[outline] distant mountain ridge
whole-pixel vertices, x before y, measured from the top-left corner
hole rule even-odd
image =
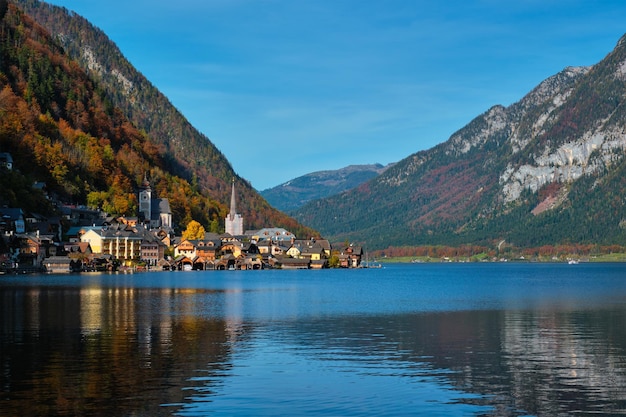
[[[473,120],[443,143],[429,150],[418,152],[402,160],[379,176],[348,192],[307,204],[296,212],[296,218],[337,241],[350,240],[366,244],[371,248],[384,248],[390,245],[455,244],[471,243],[494,244],[503,240],[520,246],[533,247],[548,244],[567,243],[626,244],[626,151],[626,43],[623,37],[612,52],[593,67],[569,67],[544,81],[518,102],[506,107],[496,105]]]
[[[378,164],[368,164],[366,165],[352,165],[336,170],[329,170],[313,172],[296,178],[272,188],[262,191],[261,195],[274,207],[287,213],[297,209],[310,201],[331,196],[353,188],[383,173],[392,164],[385,166]]]

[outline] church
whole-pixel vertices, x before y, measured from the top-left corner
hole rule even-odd
[[[230,207],[230,211],[225,220],[225,232],[233,236],[240,236],[244,234],[243,221],[243,216],[237,212],[236,205],[235,182],[233,178],[232,186]]]
[[[172,214],[170,209],[169,200],[166,198],[153,198],[152,190],[148,181],[145,177],[142,185],[139,190],[139,216],[149,228],[161,228],[167,231],[172,231]]]

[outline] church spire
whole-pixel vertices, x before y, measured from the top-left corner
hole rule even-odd
[[[225,232],[233,236],[239,236],[243,235],[243,216],[237,212],[236,203],[235,184],[235,180],[233,177],[232,186],[231,198],[230,209],[230,213],[226,216],[225,223]]]
[[[231,220],[237,212],[236,209],[236,204],[235,185],[235,180],[233,177],[232,184],[231,200],[230,205],[230,212]]]

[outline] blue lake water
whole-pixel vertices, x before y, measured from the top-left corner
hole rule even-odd
[[[380,269],[344,270],[160,272],[156,273],[0,276],[0,415],[193,416],[303,415],[308,416],[515,416],[626,415],[626,264],[507,264],[392,264]]]

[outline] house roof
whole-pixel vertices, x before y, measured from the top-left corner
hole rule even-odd
[[[116,225],[118,226],[113,226],[107,229],[103,229],[100,235],[104,238],[112,239],[117,238],[140,239],[144,239],[144,233],[139,233],[131,228],[126,228],[125,225]]]
[[[84,233],[90,230],[94,230],[98,231],[102,229],[104,227],[102,226],[71,226],[66,234],[68,236],[78,236],[80,232],[81,233]]]
[[[292,246],[297,249],[302,253],[317,253],[324,252],[331,249],[330,244],[328,240],[296,240]]]
[[[270,239],[274,241],[291,241],[297,237],[292,233],[283,228],[265,228],[256,232],[254,236],[258,237],[259,240],[268,240]]]
[[[347,247],[344,247],[341,252],[343,254],[347,254],[362,255],[363,253],[362,247],[360,246],[355,245],[351,245]]]
[[[46,264],[67,264],[69,265],[72,261],[72,259],[67,256],[51,256],[47,258],[45,258],[43,262]]]
[[[315,243],[321,246],[324,250],[329,251],[333,248],[332,247],[329,240],[325,239],[318,239],[314,241],[316,242]]]
[[[162,266],[171,266],[170,262],[163,258],[162,257],[159,261],[158,259],[157,265]]]
[[[254,255],[255,256],[260,253],[259,247],[254,243],[250,242],[247,242],[243,243],[242,249],[245,253]]]
[[[325,252],[324,248],[318,245],[314,245],[310,247],[305,247],[301,250],[301,254],[303,255],[312,254],[321,254],[325,253]]]
[[[86,253],[91,250],[89,242],[81,242],[71,243],[65,242],[67,243],[63,243],[64,249],[69,252],[77,252],[85,254]]]
[[[21,208],[0,208],[0,216],[5,217],[9,217],[7,218],[11,221],[19,220],[23,220],[24,216],[24,214]]]

